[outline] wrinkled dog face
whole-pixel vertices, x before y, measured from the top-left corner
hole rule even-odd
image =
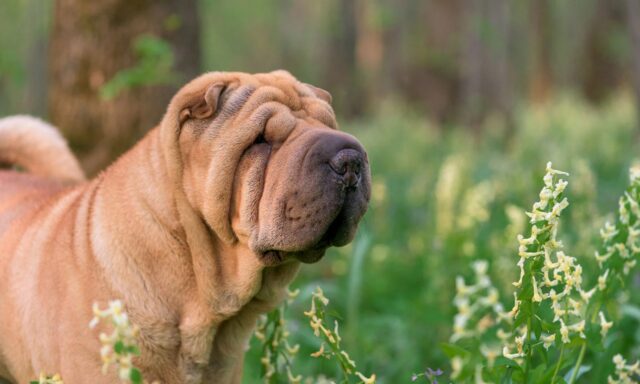
[[[354,137],[337,130],[328,92],[299,82],[286,72],[280,71],[267,74],[251,75],[235,73],[209,74],[207,80],[197,79],[191,85],[192,94],[181,113],[179,143],[183,165],[183,186],[190,203],[202,213],[202,217],[220,238],[249,248],[268,266],[293,258],[306,262],[315,262],[322,257],[327,247],[344,245],[352,240],[359,221],[366,210],[370,195],[370,174],[367,155],[362,146]]]

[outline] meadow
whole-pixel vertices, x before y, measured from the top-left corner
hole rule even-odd
[[[357,363],[359,372],[376,374],[378,384],[411,382],[412,374],[439,369],[444,371],[440,382],[483,382],[472,378],[449,379],[453,369],[442,345],[450,341],[455,313],[456,276],[472,281],[474,260],[488,261],[488,275],[499,293],[500,302],[508,311],[513,305],[514,282],[518,280],[518,233],[527,236],[528,217],[524,214],[538,198],[547,161],[570,174],[565,195],[571,200],[559,225],[558,236],[566,252],[582,264],[585,287],[594,285],[598,277],[598,266],[594,254],[601,241],[599,230],[607,220],[614,223],[619,200],[629,183],[629,168],[636,158],[637,137],[633,101],[628,95],[621,94],[602,106],[594,107],[571,95],[561,96],[544,105],[522,105],[517,108],[512,122],[489,118],[478,135],[463,127],[432,125],[421,116],[392,103],[387,104],[375,115],[363,120],[344,123],[341,128],[358,136],[367,148],[373,175],[373,193],[371,205],[355,241],[349,246],[332,250],[317,264],[305,266],[291,288],[301,292],[288,306],[285,317],[291,345],[300,344],[300,351],[292,362],[292,370],[306,378],[341,377],[337,365],[329,360],[309,357],[320,345],[303,313],[309,308],[312,293],[319,285],[331,301],[328,311],[339,319],[343,346]],[[613,311],[615,324],[604,341],[605,348],[596,353],[588,350],[577,382],[603,383],[614,370],[613,356],[619,353],[634,362],[640,352],[640,296],[636,293],[640,284],[637,269],[634,278],[613,299],[621,310]],[[261,381],[261,341],[254,338],[245,361],[245,384]]]
[[[561,205],[563,214],[553,226],[554,257],[573,263],[566,270],[574,274],[579,264],[582,290],[573,292],[572,301],[589,294],[604,272],[595,252],[633,232],[620,219],[619,200],[630,184],[629,170],[639,159],[638,101],[640,64],[631,65],[637,51],[640,28],[628,28],[626,17],[633,14],[634,1],[586,0],[577,8],[570,3],[537,0],[465,2],[443,1],[358,2],[339,0],[312,3],[272,0],[255,3],[203,0],[160,2],[168,16],[162,20],[125,0],[110,1],[98,17],[89,12],[93,7],[60,8],[73,1],[8,0],[0,12],[0,116],[29,112],[60,126],[91,175],[145,132],[118,132],[106,124],[97,131],[95,121],[117,121],[129,104],[142,106],[122,127],[136,127],[149,108],[158,117],[165,108],[154,110],[146,91],[176,87],[205,70],[238,70],[256,73],[285,67],[302,80],[330,90],[341,129],[357,136],[367,149],[372,172],[372,200],[353,244],[329,251],[319,263],[304,266],[290,289],[298,295],[267,317],[247,349],[243,383],[344,383],[342,370],[351,363],[310,356],[321,348],[321,338],[314,334],[311,302],[318,302],[318,286],[330,301],[323,316],[338,319],[342,345],[360,372],[384,384],[415,382],[466,383],[555,382],[606,383],[618,368],[632,367],[628,382],[640,382],[640,366],[633,368],[640,355],[640,268],[631,263],[639,252],[630,252],[627,277],[618,279],[611,296],[596,290],[591,304],[575,311],[569,343],[563,342],[565,328],[553,319],[549,287],[534,286],[544,264],[536,258],[550,238],[529,240],[549,223],[533,223],[527,213],[535,202],[545,215]],[[125,381],[141,382],[138,372],[131,377],[136,335],[117,301],[105,310],[96,309],[97,320],[114,316],[115,333],[105,342],[111,365],[121,352],[125,363]],[[277,373],[265,379],[265,350],[288,351],[264,333],[278,328],[277,340],[296,351]],[[528,332],[509,336],[506,352],[495,345],[501,317],[514,307],[514,292],[522,307],[507,326]],[[93,118],[70,127],[60,121],[60,107],[76,106],[90,110],[85,102],[95,103]],[[79,29],[70,41],[56,29],[63,25],[94,26],[114,24],[132,35]],[[123,61],[114,66],[110,58],[95,61],[108,41],[118,45]],[[51,69],[59,67],[77,72],[77,85]],[[551,172],[552,186],[543,185],[547,163],[569,175]],[[185,10],[198,11],[197,23],[175,16]],[[101,165],[84,162],[93,152],[106,154]],[[92,71],[77,70],[88,64],[74,56],[82,48]],[[53,101],[85,92],[88,100]],[[85,129],[94,142],[72,139]],[[477,308],[473,303],[495,299],[494,306]],[[569,185],[550,199],[547,194],[565,182]],[[583,339],[576,319],[588,320]],[[59,379],[46,378],[45,372],[39,383],[60,383]],[[471,307],[476,318],[459,316]],[[66,17],[75,15],[87,18],[77,23]],[[518,285],[523,259],[524,281]],[[139,15],[121,21],[120,14]],[[69,59],[54,66],[54,58]],[[473,128],[467,121],[484,121]],[[347,382],[363,381],[354,375]],[[152,19],[151,25],[134,25]],[[458,121],[447,125],[433,121]],[[68,89],[66,96],[55,89]],[[326,326],[333,332],[333,319]]]

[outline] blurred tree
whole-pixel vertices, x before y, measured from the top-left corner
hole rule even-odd
[[[386,41],[387,47],[398,45],[404,48],[398,51],[403,53],[402,66],[396,66],[394,77],[398,82],[401,95],[435,119],[441,121],[454,121],[458,119],[461,82],[460,73],[461,42],[460,31],[464,29],[464,11],[467,0],[442,0],[426,1],[404,0],[404,12],[397,10],[394,22],[400,25],[401,34],[398,39],[390,39]]]
[[[361,114],[366,103],[364,99],[366,96],[362,90],[362,84],[358,69],[356,51],[359,37],[358,30],[358,23],[362,21],[357,18],[358,6],[362,2],[353,0],[338,0],[337,9],[333,14],[333,27],[328,31],[330,35],[329,42],[329,51],[326,57],[325,69],[328,86],[333,90],[333,94],[338,104],[342,104],[347,115],[354,115]],[[344,84],[350,84],[346,88]]]
[[[509,119],[512,107],[512,85],[510,80],[509,47],[511,33],[510,22],[510,6],[508,0],[471,0],[465,10],[465,15],[461,69],[461,99],[460,106],[462,119],[472,127],[478,128],[486,115],[494,111],[501,113]]]
[[[328,89],[334,96],[334,107],[341,117],[366,115],[390,99],[417,109],[435,121],[481,127],[487,115],[510,116],[515,103],[544,100],[567,91],[576,92],[594,102],[604,101],[620,88],[628,86],[630,73],[637,73],[635,87],[640,96],[640,27],[632,22],[637,1],[582,0],[577,8],[573,2],[544,0],[332,0],[309,2],[302,0],[265,0],[250,3],[231,0],[103,0],[2,0],[0,4],[0,112],[45,114],[47,94],[51,118],[64,129],[91,172],[99,168],[157,121],[174,87],[198,72],[200,46],[204,53],[203,63],[208,70],[237,70],[255,72],[286,68],[302,80]],[[49,60],[45,47],[50,38],[48,25],[53,22]],[[49,62],[49,91],[43,68]],[[96,154],[89,154],[97,141]],[[202,45],[197,32],[201,29]]]
[[[549,0],[533,0],[531,3],[532,30],[531,37],[531,55],[532,63],[531,68],[532,72],[529,81],[529,96],[532,101],[538,103],[546,102],[551,96],[553,84],[553,74],[551,62],[551,38],[552,34],[551,25],[551,16]]]
[[[180,83],[198,74],[200,62],[199,26],[196,0],[168,0],[164,1],[146,0],[57,0],[55,4],[49,59],[49,73],[50,77],[49,100],[50,119],[62,130],[78,153],[86,170],[91,174],[102,168],[144,133],[160,121],[170,97]]]
[[[603,0],[597,0],[595,11],[588,24],[589,28],[587,33],[583,63],[581,67],[581,85],[582,91],[586,98],[593,102],[603,102],[623,83],[626,77],[625,64],[625,53],[620,46],[620,37],[626,35],[624,17],[624,3],[615,1]]]
[[[632,48],[632,62],[633,86],[636,97],[636,124],[640,125],[640,3],[636,0],[626,0],[626,9],[628,20],[628,26],[631,38]]]

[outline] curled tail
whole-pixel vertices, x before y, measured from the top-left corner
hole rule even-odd
[[[85,176],[77,160],[68,147],[66,142],[55,127],[39,119],[30,116],[18,115],[0,119],[0,164],[16,165],[23,168],[28,172],[36,175],[68,181],[80,181],[85,180]]]

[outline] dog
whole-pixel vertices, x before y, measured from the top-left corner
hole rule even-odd
[[[26,383],[41,372],[60,373],[66,383],[112,383],[118,380],[114,369],[102,376],[98,330],[88,328],[94,301],[103,306],[111,299],[121,299],[132,322],[139,327],[138,341],[140,354],[134,361],[146,380],[167,383],[240,383],[244,352],[258,316],[279,306],[301,264],[319,261],[329,246],[343,246],[352,240],[370,199],[370,168],[364,147],[351,135],[338,131],[329,92],[298,81],[285,70],[262,74],[211,72],[192,80],[174,95],[160,124],[98,176],[88,181],[60,134],[50,125],[31,117],[19,116],[0,119],[0,162],[25,171],[0,170],[0,376],[12,382]]]

